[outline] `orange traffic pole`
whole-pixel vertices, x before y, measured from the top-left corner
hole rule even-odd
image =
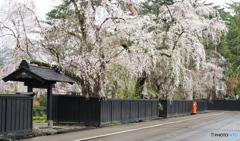
[[[192,114],[196,114],[197,112],[197,102],[193,101],[192,104]]]

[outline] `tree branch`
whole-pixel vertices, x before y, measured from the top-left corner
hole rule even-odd
[[[173,57],[172,56],[165,53],[160,53],[160,55],[165,56],[169,58]]]
[[[165,5],[167,8],[171,18],[171,22],[170,22],[171,24],[174,20],[173,16],[168,6],[166,5]]]
[[[102,26],[102,25],[110,19],[113,19],[111,20],[115,19],[119,19],[125,21],[125,19],[117,17],[109,17],[111,18],[106,18],[99,27],[99,28],[96,29],[100,30]]]
[[[183,30],[179,35],[177,39],[174,43],[174,45],[172,50],[175,50],[177,44],[180,38],[184,32]]]
[[[78,18],[78,19],[80,26],[81,31],[83,39],[85,42],[86,43],[87,43],[86,40],[87,37],[85,29],[85,18],[83,14],[81,14],[79,9],[78,8],[77,4],[75,0],[71,0],[71,1],[73,4],[75,9],[75,13]]]

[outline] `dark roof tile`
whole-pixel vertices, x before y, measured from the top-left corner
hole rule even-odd
[[[39,79],[46,81],[63,82],[71,83],[75,83],[74,81],[67,77],[61,74],[53,68],[49,68],[40,66],[36,66],[28,64],[28,62],[24,60],[20,63],[19,69],[18,69],[4,78],[2,79],[5,81],[12,80],[16,80],[15,77],[16,77],[21,73],[23,72],[30,73],[30,75],[34,77],[34,76],[38,78]],[[20,70],[22,71],[19,71]]]
[[[32,72],[46,80],[50,81],[63,82],[70,82],[74,83],[74,81],[63,75],[58,72],[54,69],[52,68],[48,68],[39,66],[35,66],[29,65],[29,68]]]

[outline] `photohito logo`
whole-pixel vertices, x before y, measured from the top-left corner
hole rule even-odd
[[[238,133],[211,133],[211,137],[238,137]]]

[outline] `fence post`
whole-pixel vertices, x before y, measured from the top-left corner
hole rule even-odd
[[[123,119],[123,101],[119,102],[121,103],[121,111],[120,109],[121,113],[121,123]]]
[[[8,98],[6,98],[5,103],[5,108],[4,106],[5,110],[5,114],[4,119],[5,117],[4,129],[4,133],[5,131],[4,136],[8,135],[7,134],[7,119],[9,119],[7,116],[7,110],[8,112],[7,108],[7,104]]]
[[[130,102],[130,119],[132,119],[132,113],[131,115],[132,111],[131,113],[132,109],[132,99]]]
[[[147,102],[145,100],[144,104],[145,102],[145,119],[147,119]]]
[[[53,85],[51,84],[49,84],[47,90],[47,122],[49,127],[52,127],[53,126],[52,111],[53,113],[52,104],[53,106],[52,101],[52,89]]]
[[[111,120],[111,124],[113,121],[113,101],[111,101],[111,114],[110,112]]]

